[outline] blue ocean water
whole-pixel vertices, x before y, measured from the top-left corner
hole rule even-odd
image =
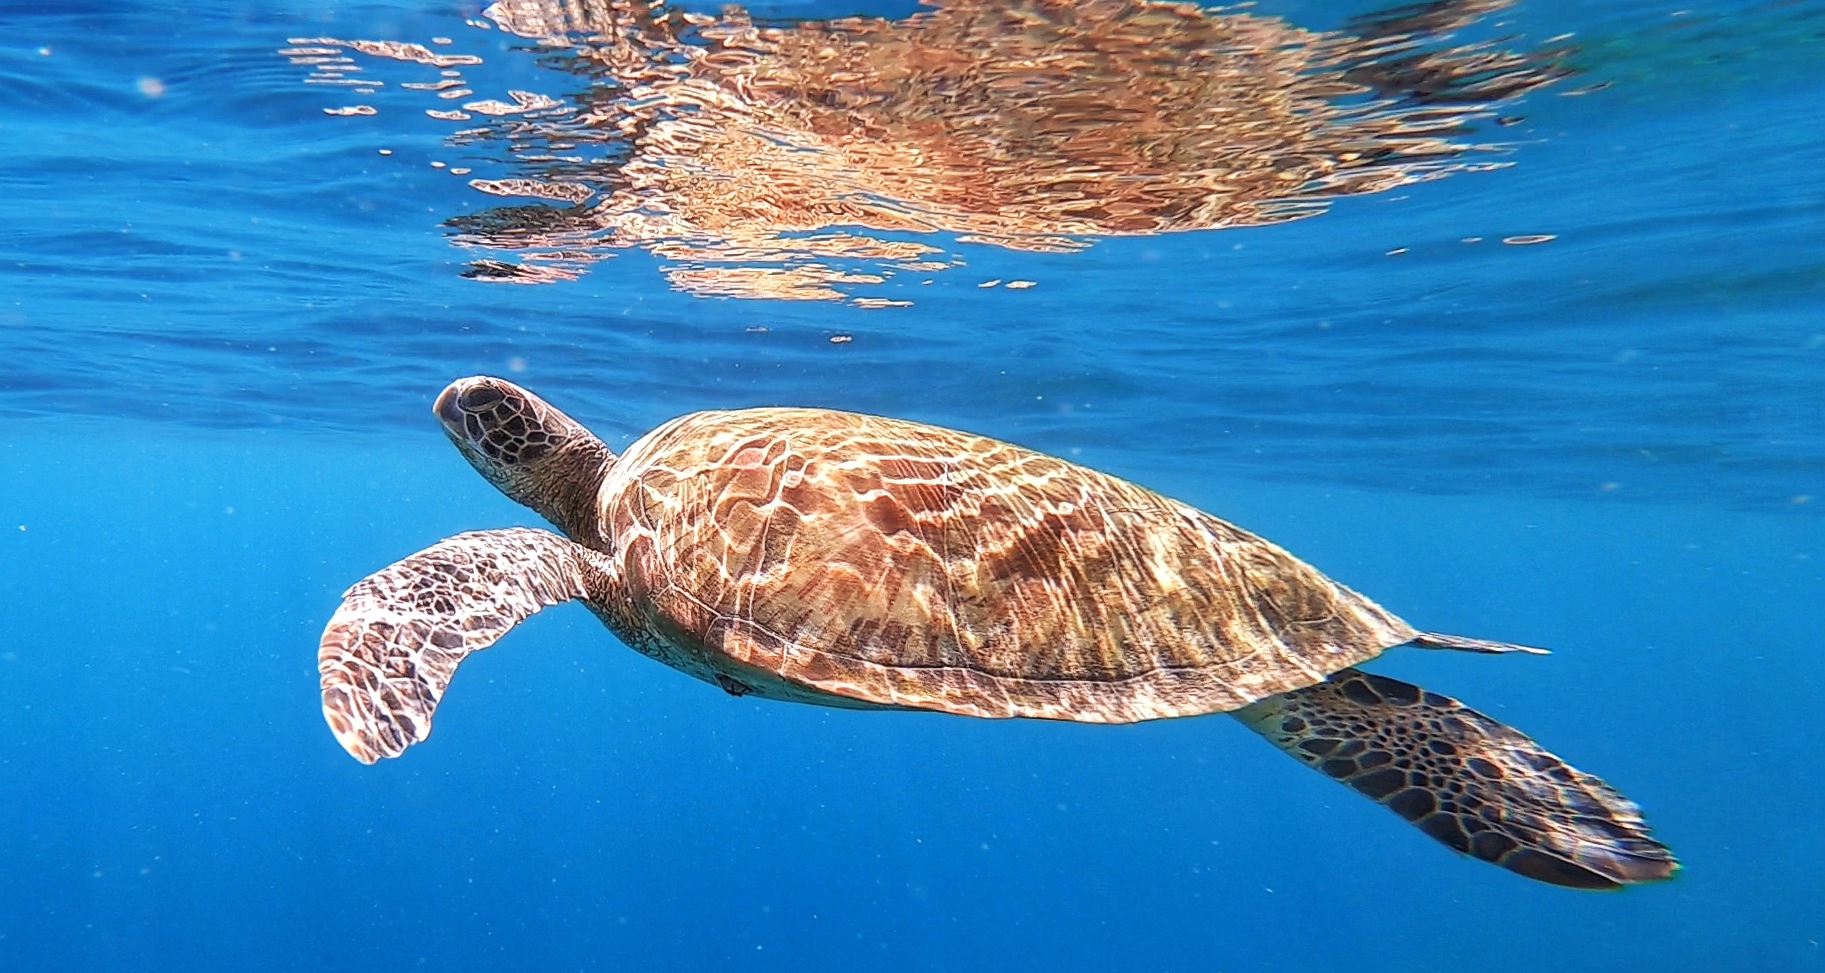
[[[538,132],[525,113],[446,121],[445,66],[346,46],[354,40],[412,43],[458,64],[472,100],[609,91],[631,118],[647,94],[468,4],[204,3],[0,5],[0,480],[0,969],[371,969],[1808,970],[1825,968],[1825,783],[1813,751],[1825,582],[1825,8],[1816,3],[1482,2],[1422,50],[1479,44],[1551,65],[1534,85],[1450,120],[1451,166],[1324,198],[1305,219],[1148,232],[1060,232],[1074,244],[1048,250],[988,239],[957,209],[939,229],[833,226],[934,250],[939,270],[846,248],[831,300],[709,292],[689,272],[808,267],[733,231],[635,235],[625,223],[557,233],[550,195],[503,199],[469,180],[591,181],[597,202],[629,185],[647,143],[586,142],[569,116]],[[1622,788],[1686,864],[1673,882],[1602,895],[1550,888],[1454,854],[1219,717],[1114,727],[841,711],[732,698],[623,649],[576,605],[545,611],[463,666],[427,743],[371,768],[340,751],[318,712],[315,642],[344,588],[367,573],[459,530],[538,522],[479,479],[441,437],[428,404],[452,377],[506,373],[585,420],[615,448],[681,411],[765,404],[822,405],[895,415],[996,435],[1135,479],[1262,533],[1424,628],[1554,647],[1541,659],[1394,651],[1372,668],[1461,698]],[[1370,36],[1374,4],[1268,0],[1244,12],[1307,30]],[[1450,106],[1420,62],[1374,54],[1350,78],[1408,71],[1388,113]],[[915,16],[916,4],[757,5],[766,23]],[[464,230],[492,211],[539,201],[537,241]],[[476,267],[531,267],[551,251],[569,276],[528,286],[477,279]],[[695,190],[662,197],[673,215],[703,201]]]

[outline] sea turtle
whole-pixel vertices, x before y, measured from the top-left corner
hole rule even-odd
[[[1548,883],[1598,889],[1669,877],[1679,864],[1649,833],[1637,807],[1598,778],[1572,768],[1519,732],[1433,692],[1353,667],[1397,645],[1497,653],[1539,649],[1420,631],[1263,539],[1196,509],[1118,478],[1001,441],[913,422],[820,409],[772,408],[691,413],[661,425],[616,456],[598,437],[535,395],[501,378],[471,377],[449,385],[434,408],[458,450],[491,482],[563,531],[517,528],[460,533],[367,577],[348,591],[320,641],[323,712],[338,741],[363,763],[398,754],[428,735],[432,715],[458,663],[543,607],[578,598],[632,648],[732,693],[845,707],[932,710],[979,717],[1029,717],[1111,724],[1227,711],[1293,757],[1381,802],[1449,847]]]

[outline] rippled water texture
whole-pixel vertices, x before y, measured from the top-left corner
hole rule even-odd
[[[758,404],[829,405],[948,422],[1148,476],[1195,450],[1201,466],[1244,477],[1422,490],[1706,502],[1803,512],[1825,488],[1822,298],[1819,5],[1783,3],[1666,9],[1648,4],[1441,2],[1381,10],[1298,2],[1225,9],[1118,0],[1081,4],[1015,0],[833,10],[793,3],[746,12],[519,1],[465,12],[374,7],[62,7],[21,13],[0,54],[14,102],[5,112],[4,352],[0,414],[125,416],[188,425],[378,432],[421,428],[427,398],[455,373],[508,372],[561,400],[605,403],[591,419],[621,439],[695,407]]]
[[[862,17],[774,26],[759,25],[739,6],[714,17],[631,3],[508,1],[484,11],[497,27],[535,43],[518,52],[588,82],[580,91],[510,92],[511,101],[475,98],[460,70],[481,59],[396,41],[295,38],[281,54],[315,69],[305,83],[352,86],[359,95],[382,83],[349,53],[438,67],[439,79],[398,82],[451,103],[425,113],[455,123],[486,120],[451,134],[451,146],[481,146],[516,174],[469,182],[480,192],[560,201],[568,206],[507,206],[453,220],[461,244],[515,250],[521,262],[477,261],[469,276],[531,283],[567,279],[610,250],[639,245],[665,257],[667,278],[690,293],[797,299],[842,299],[895,273],[931,274],[961,262],[939,245],[856,234],[850,230],[954,233],[957,240],[1030,250],[1076,250],[1096,237],[1267,224],[1321,212],[1329,197],[1378,191],[1472,166],[1492,148],[1470,142],[1471,120],[1492,117],[1494,107],[1565,74],[1562,47],[1512,53],[1491,44],[1450,47],[1431,42],[1508,3],[1456,2],[1428,5],[1318,33],[1276,17],[1141,0],[987,2],[948,0],[901,19]],[[325,109],[332,114],[369,114],[376,108],[363,102]],[[865,307],[908,302],[855,295]]]

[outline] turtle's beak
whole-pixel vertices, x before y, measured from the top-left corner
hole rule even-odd
[[[460,431],[463,426],[463,414],[458,402],[464,382],[458,381],[451,384],[442,391],[434,403],[433,411],[449,431]]]

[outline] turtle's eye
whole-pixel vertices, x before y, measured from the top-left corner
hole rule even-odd
[[[459,406],[466,411],[477,412],[485,410],[506,398],[503,393],[497,389],[484,385],[464,391],[459,397],[458,402]]]

